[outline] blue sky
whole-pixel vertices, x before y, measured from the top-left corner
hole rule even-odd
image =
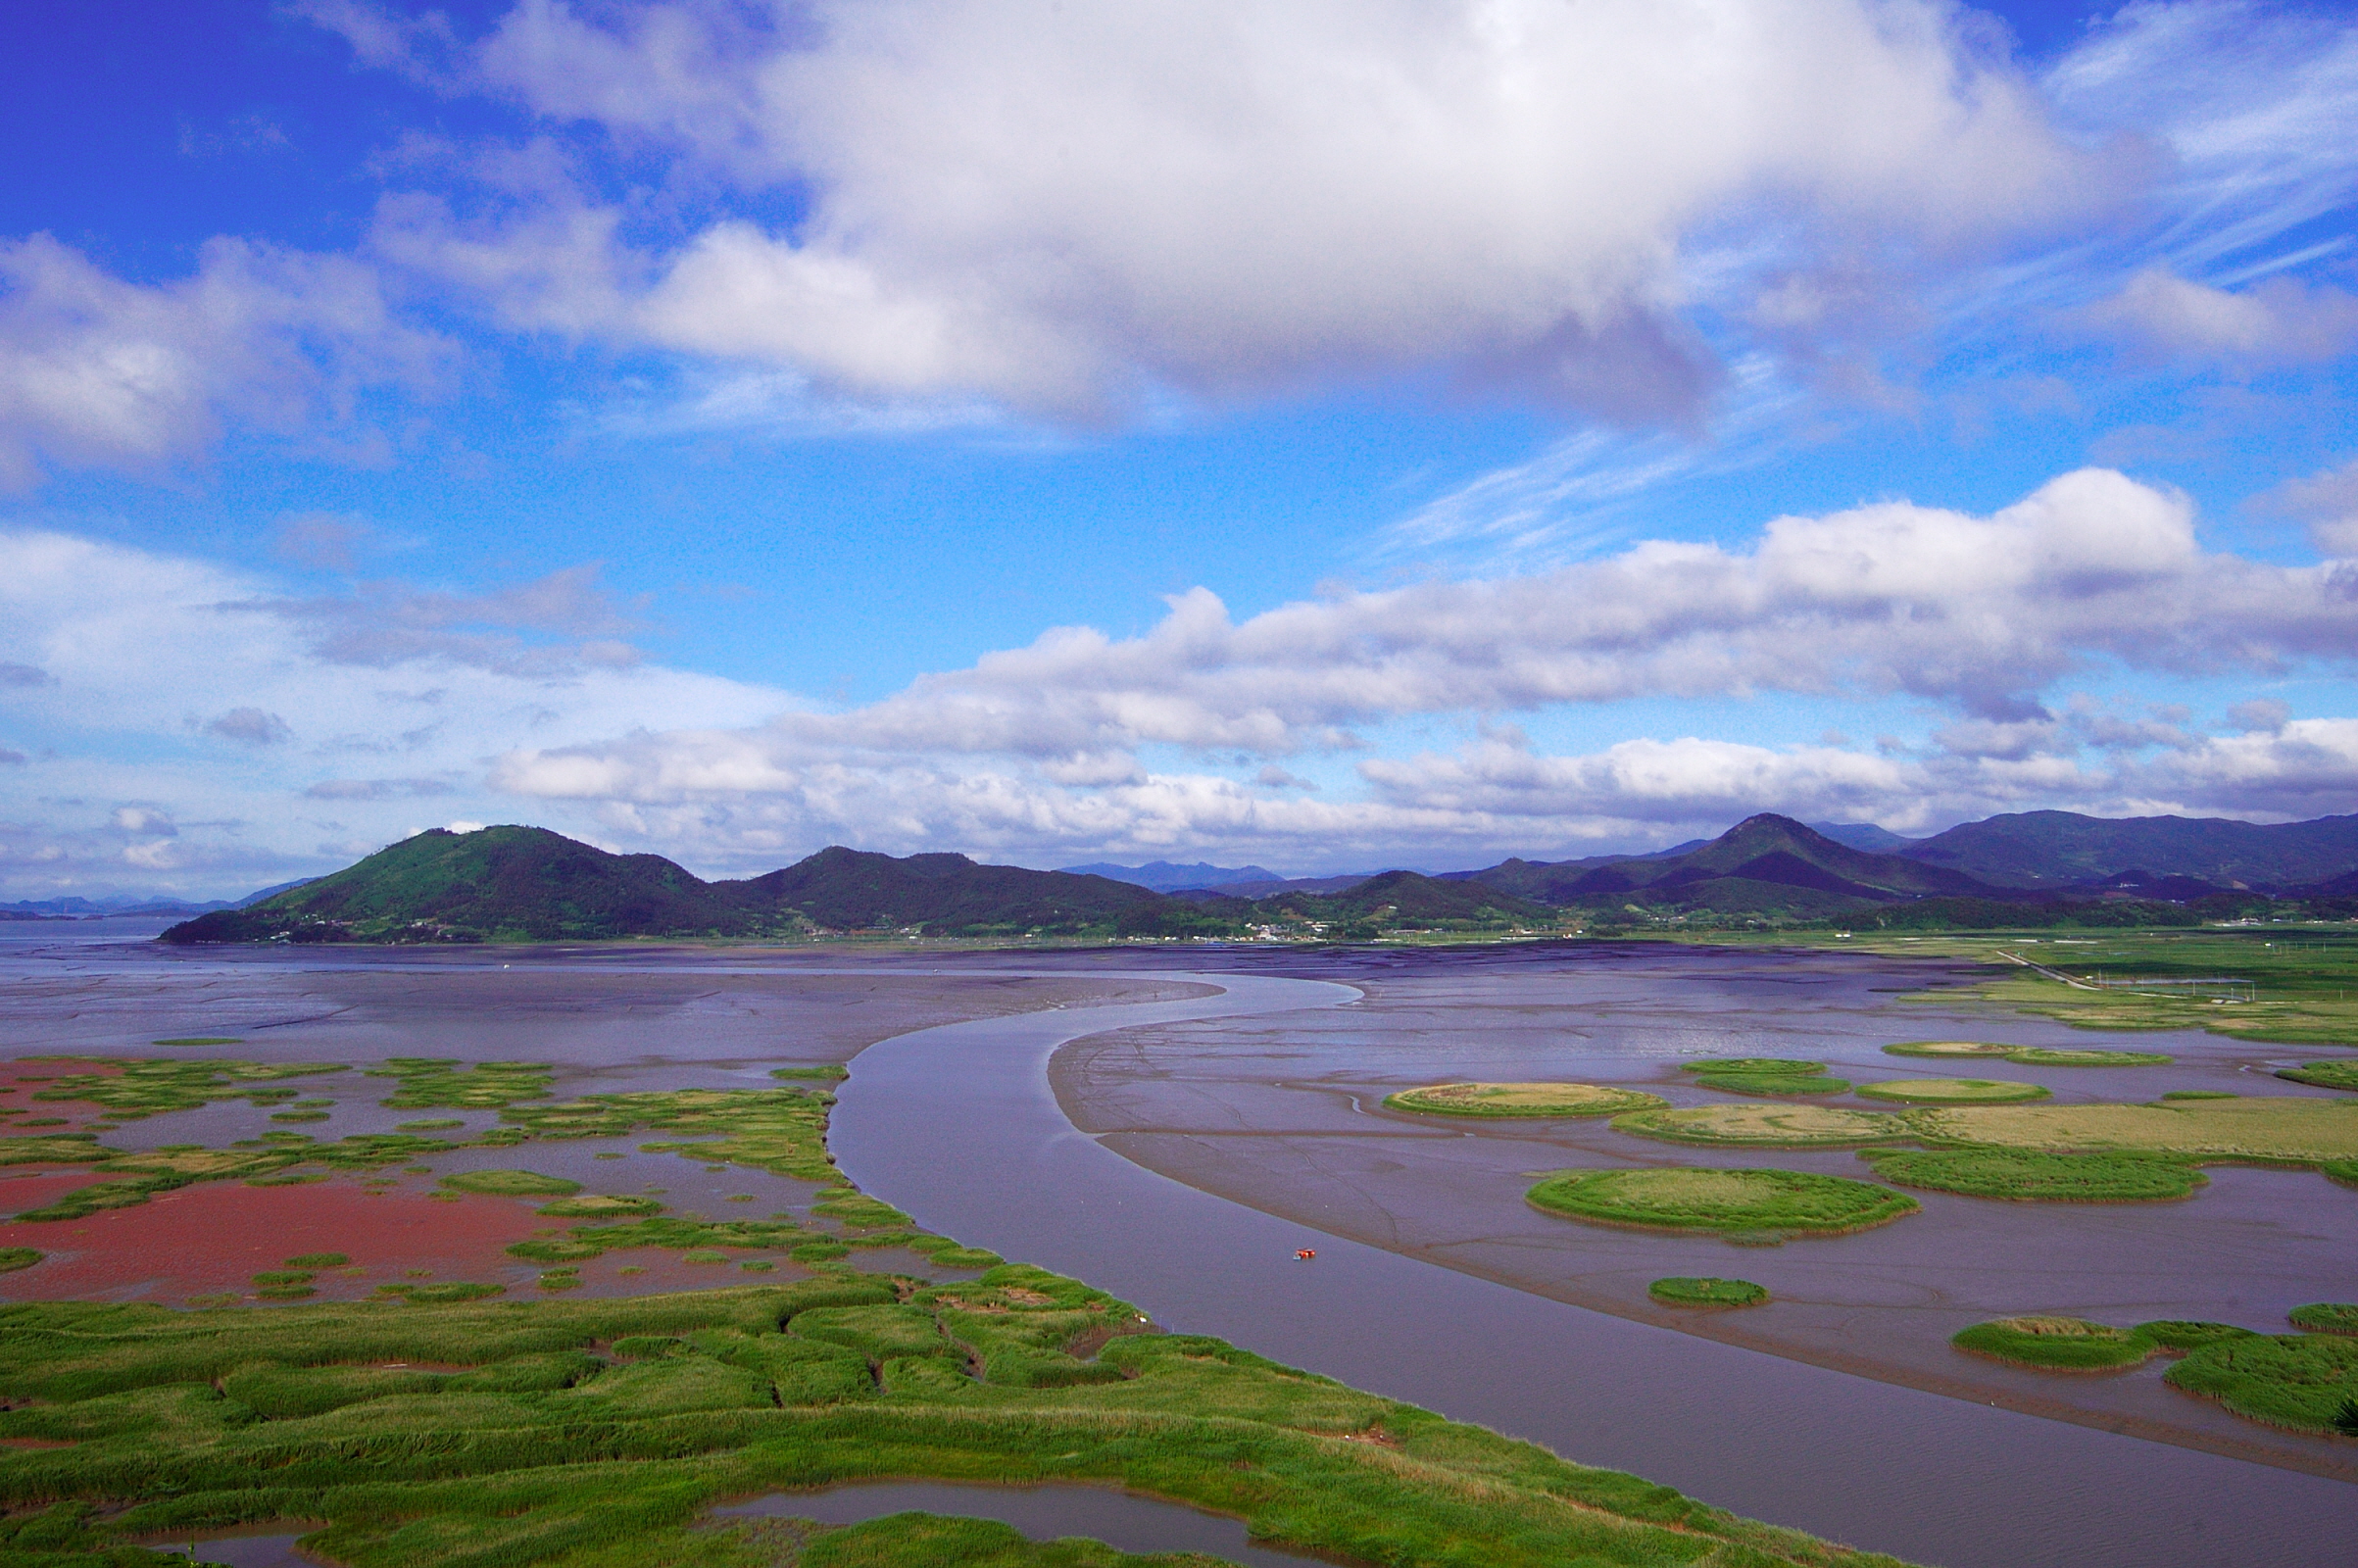
[[[519,819],[734,875],[839,843],[1033,863],[1203,858],[1304,872],[1649,848],[1768,808],[1923,832],[2004,809],[2296,817],[2358,809],[2358,448],[2350,413],[2358,346],[2358,21],[2342,8],[2215,3],[2001,8],[1815,0],[1309,4],[396,4],[20,5],[0,24],[0,898],[155,890],[213,896],[332,867],[419,826]]]

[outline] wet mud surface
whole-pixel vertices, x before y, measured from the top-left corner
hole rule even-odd
[[[1075,1124],[1143,1166],[1272,1214],[1578,1305],[1877,1379],[2358,1481],[2358,1445],[2265,1428],[2162,1384],[2163,1359],[2115,1375],[2057,1376],[1970,1357],[1946,1344],[1957,1329],[1996,1316],[2048,1311],[2123,1324],[2161,1318],[2214,1319],[2283,1333],[2290,1306],[2358,1293],[2358,1195],[2313,1172],[2213,1165],[2208,1186],[2184,1202],[2103,1204],[2013,1202],[1912,1190],[1923,1211],[1870,1232],[1764,1247],[1587,1225],[1530,1208],[1521,1196],[1540,1172],[1572,1167],[1769,1166],[1867,1179],[1872,1170],[1852,1152],[1712,1149],[1661,1143],[1610,1130],[1604,1118],[1488,1121],[1396,1113],[1379,1102],[1396,1090],[1444,1081],[1558,1079],[1642,1089],[1687,1105],[1743,1100],[1695,1087],[1678,1062],[1701,1056],[1769,1055],[1813,1058],[1857,1084],[1925,1075],[1925,1061],[1883,1054],[1882,1045],[1923,1038],[1970,1038],[2048,1047],[2130,1044],[2176,1056],[2172,1066],[2039,1069],[1982,1057],[1961,1071],[2046,1085],[2059,1102],[2149,1100],[2176,1089],[2321,1096],[2270,1073],[2301,1051],[2193,1034],[2097,1036],[2041,1020],[1899,999],[1949,973],[1829,956],[1653,949],[1526,955],[1521,962],[1399,964],[1351,977],[1364,999],[1342,1006],[1126,1030],[1068,1043],[1051,1066],[1057,1100]],[[1668,1275],[1738,1276],[1769,1287],[1772,1302],[1739,1310],[1680,1308],[1651,1301],[1646,1284]],[[1807,1102],[1876,1108],[1846,1094]]]
[[[397,1084],[365,1071],[395,1055],[544,1061],[556,1069],[550,1097],[654,1089],[776,1087],[771,1069],[845,1061],[875,1041],[936,1024],[1081,1004],[1208,995],[1213,988],[1181,980],[920,972],[906,962],[645,948],[502,953],[225,953],[19,941],[0,949],[0,1024],[15,1060],[0,1061],[0,1104],[23,1109],[0,1133],[95,1133],[104,1148],[131,1151],[183,1143],[218,1148],[291,1129],[323,1142],[427,1121],[456,1123],[423,1135],[459,1142],[500,1126],[498,1110],[384,1106]],[[580,1222],[540,1218],[532,1200],[440,1191],[440,1178],[463,1171],[520,1167],[580,1182],[587,1192],[657,1197],[672,1218],[793,1220],[811,1227],[816,1184],[638,1148],[663,1136],[643,1129],[631,1136],[446,1151],[375,1171],[287,1187],[208,1181],[68,1221],[0,1220],[0,1246],[38,1249],[42,1263],[0,1276],[0,1300],[83,1299],[184,1305],[257,1304],[255,1276],[307,1252],[345,1252],[353,1263],[316,1271],[312,1300],[363,1299],[384,1284],[490,1283],[518,1299],[538,1296],[545,1267],[507,1255],[508,1246]],[[92,1103],[32,1100],[66,1074],[109,1074],[105,1056],[336,1063],[344,1070],[274,1081],[322,1105],[293,1127],[271,1119],[287,1106],[227,1100],[114,1125]],[[724,1262],[687,1261],[677,1250],[636,1248],[574,1263],[568,1295],[642,1295],[809,1274],[780,1253],[729,1252]],[[37,1209],[105,1177],[80,1167],[0,1166],[0,1217]],[[967,1278],[897,1248],[856,1250],[856,1266],[945,1279]],[[226,1036],[236,1043],[195,1048],[155,1045],[156,1040]]]

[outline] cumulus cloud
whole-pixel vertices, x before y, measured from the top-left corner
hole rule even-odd
[[[0,791],[0,887],[62,893],[120,886],[134,867],[137,887],[220,894],[336,866],[401,835],[417,798],[445,797],[468,817],[514,821],[519,807],[487,791],[484,760],[532,736],[562,746],[626,733],[666,712],[694,725],[753,726],[793,703],[784,692],[621,659],[598,660],[592,643],[632,616],[584,570],[474,595],[381,583],[344,602],[298,599],[266,575],[53,531],[0,531],[0,661],[57,677],[5,692],[13,746],[33,755]],[[397,621],[388,640],[367,641],[359,626],[373,612]],[[534,808],[551,825],[593,832],[592,818]]]
[[[1683,249],[1703,226],[1747,226],[1791,254],[1818,231],[1852,254],[1944,247],[2086,208],[2105,175],[2048,128],[2035,88],[1931,0],[1744,0],[1740,3],[1330,0],[1274,9],[1241,0],[1155,0],[1112,9],[1022,0],[899,0],[743,7],[663,4],[593,16],[554,0],[523,0],[468,56],[471,86],[511,94],[554,126],[590,126],[693,189],[716,182],[752,200],[673,242],[629,250],[623,207],[588,195],[552,164],[542,201],[470,224],[430,194],[390,202],[378,245],[487,299],[510,324],[620,338],[704,357],[791,367],[826,389],[881,400],[974,394],[1061,419],[1117,416],[1159,389],[1217,399],[1442,366],[1469,388],[1631,420],[1688,419],[1719,378],[1714,355],[1687,322]],[[349,0],[310,8],[368,60],[413,68],[440,46]],[[782,195],[801,210],[791,223],[756,217]]]
[[[2090,311],[2091,320],[2155,355],[2221,364],[2241,371],[2334,361],[2358,345],[2358,295],[2331,285],[2313,285],[2292,277],[2275,276],[2242,291],[2229,291],[2148,269],[2133,277],[2116,296]]]
[[[154,286],[124,281],[45,233],[0,242],[0,485],[25,487],[49,465],[157,469],[206,452],[231,418],[269,430],[291,431],[316,418],[347,416],[361,388],[391,383],[423,390],[439,375],[446,345],[394,318],[372,268],[349,258],[312,256],[227,237],[206,242],[192,276]]]
[[[1705,822],[1764,807],[1919,824],[1939,811],[2119,798],[2120,780],[2157,750],[2185,759],[2137,787],[2206,778],[2208,743],[2178,712],[2039,699],[2056,681],[2094,664],[2170,671],[2346,666],[2358,642],[2358,577],[2340,565],[2282,566],[2201,550],[2186,500],[2104,470],[2082,470],[1986,517],[1897,503],[1770,522],[1749,550],[1655,543],[1547,574],[1343,594],[1236,621],[1204,590],[1176,597],[1163,622],[1131,640],[1066,627],[846,713],[793,710],[756,729],[652,729],[590,746],[520,748],[500,760],[493,782],[521,796],[591,803],[648,830],[710,810],[705,830],[753,847],[831,834],[889,844],[1078,845],[1110,834],[1137,850],[1199,843],[1305,843],[1323,833],[1372,845],[1392,831],[1431,844],[1590,836],[1635,823]],[[1738,696],[1767,691],[1927,698],[1955,715],[1923,746],[1866,754],[1836,745],[1780,750],[1695,739],[1626,742],[1592,756],[1541,757],[1503,731],[1457,755],[1361,760],[1366,799],[1305,801],[1217,776],[1147,766],[1140,755],[1157,747],[1212,759],[1352,753],[1365,727],[1417,715],[1532,710],[1647,697]]]

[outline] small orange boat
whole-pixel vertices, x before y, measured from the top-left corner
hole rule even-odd
[[[1295,1254],[1298,1260],[1310,1260],[1314,1258],[1316,1253],[1314,1249],[1298,1249]]]

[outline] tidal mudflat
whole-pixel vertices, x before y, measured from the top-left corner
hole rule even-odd
[[[2045,1020],[1937,1000],[1957,972],[1940,964],[1649,947],[1528,950],[1461,961],[1394,953],[1355,969],[1341,956],[1300,968],[1357,986],[1363,1000],[1337,1006],[1122,1030],[1066,1045],[1052,1068],[1060,1102],[1076,1124],[1141,1164],[1266,1212],[1583,1306],[1891,1382],[2358,1482],[2358,1444],[2264,1427],[2161,1384],[2162,1363],[2107,1378],[2058,1379],[1963,1355],[1948,1341],[1971,1323],[2032,1311],[2129,1323],[2158,1319],[2219,1320],[2282,1334],[2292,1306],[2353,1294],[2358,1196],[2313,1171],[2213,1164],[2184,1201],[2015,1202],[1910,1186],[1922,1211],[1859,1233],[1740,1248],[1718,1238],[1605,1229],[1538,1211],[1522,1200],[1537,1176],[1568,1168],[1760,1167],[1872,1180],[1878,1163],[1847,1148],[1813,1151],[1693,1147],[1643,1139],[1591,1117],[1531,1120],[1409,1114],[1385,1099],[1423,1084],[1563,1080],[1659,1096],[1681,1106],[1735,1103],[1681,1068],[1699,1058],[1771,1057],[1818,1061],[1859,1087],[1924,1077],[1924,1060],[1884,1047],[1938,1037],[2080,1051],[2112,1042]],[[2167,1091],[2336,1098],[2274,1076],[2299,1049],[2175,1031],[2135,1035],[2138,1052],[2173,1056],[2169,1065],[2038,1066],[1984,1053],[1964,1058],[1977,1076],[2045,1089],[2044,1105],[2151,1102]],[[1770,1290],[1772,1305],[1740,1313],[1683,1311],[1648,1295],[1656,1278],[1738,1274]],[[1891,1108],[1848,1094],[1794,1104]]]
[[[504,1124],[498,1108],[380,1103],[417,1079],[368,1078],[368,1063],[426,1056],[549,1063],[552,1101],[676,1089],[763,1090],[773,1074],[851,1059],[830,1143],[860,1185],[933,1229],[1110,1287],[1177,1332],[1208,1332],[1359,1386],[1545,1443],[1570,1458],[1625,1466],[1740,1512],[1954,1568],[2046,1560],[2142,1568],[2190,1539],[2203,1550],[2183,1560],[2264,1568],[2333,1561],[2358,1496],[2343,1484],[2045,1422],[1722,1344],[1724,1323],[1784,1312],[1793,1287],[1777,1261],[1923,1225],[1918,1213],[1867,1234],[1738,1251],[1675,1237],[1593,1230],[1521,1204],[1537,1172],[1603,1161],[1526,1135],[1532,1128],[1382,1112],[1382,1094],[1434,1081],[1611,1080],[1535,1048],[1558,1038],[1566,966],[1604,952],[1600,972],[1693,956],[1609,950],[1315,955],[1211,951],[896,956],[678,951],[158,954],[87,948],[12,962],[7,978],[20,1054],[347,1062],[347,1074],[284,1081],[325,1117],[277,1129],[282,1136],[482,1140]],[[1395,1233],[1353,1246],[1358,1209],[1285,1222],[1268,1200],[1226,1201],[1203,1171],[1181,1186],[1135,1162],[1131,1137],[1079,1138],[1048,1088],[1051,1052],[1071,1104],[1074,1063],[1202,1039],[1202,1077],[1105,1075],[1182,1096],[1240,1156],[1297,1139],[1305,1102],[1335,1111],[1302,1148],[1407,1139],[1505,1152],[1506,1208],[1533,1221],[1542,1252],[1569,1234],[1627,1245],[1636,1295],[1669,1275],[1758,1280],[1772,1299],[1741,1310],[1608,1303],[1621,1319],[1583,1311],[1542,1284],[1502,1290],[1443,1249],[1436,1269]],[[491,1247],[518,1227],[568,1240],[535,1198],[451,1190],[451,1175],[520,1166],[605,1194],[650,1194],[676,1217],[814,1220],[829,1190],[765,1169],[642,1150],[645,1133],[468,1149],[283,1189],[200,1183],[96,1218],[152,1227],[177,1209],[248,1193],[351,1213],[484,1219],[475,1253],[428,1269],[433,1285],[464,1275],[542,1307],[720,1285],[793,1290],[827,1276],[782,1252],[620,1250],[545,1269]],[[1924,1076],[1923,1062],[1863,1056],[1758,1019],[1823,976],[1754,958],[1761,974],[1704,970],[1687,990],[1706,1015],[1622,1079],[1683,1104],[1726,1099],[1676,1082],[1687,1055],[1831,1058],[1850,1077]],[[57,1107],[115,1147],[265,1144],[278,1103],[236,1099],[108,1125],[88,1103]],[[47,1260],[0,1279],[13,1297],[184,1302],[202,1282],[151,1264],[62,1293],[40,1287],[108,1250],[52,1224]],[[348,1254],[313,1271],[294,1312],[330,1311],[377,1292],[405,1249],[290,1221],[286,1254]],[[1779,1165],[1871,1181],[1874,1171],[1847,1152],[1794,1158],[1655,1146],[1622,1164]],[[1460,1048],[1415,1055],[1363,1024],[1406,997],[1456,1031]],[[862,1274],[957,1284],[977,1274],[904,1248],[853,1257]],[[1823,969],[1871,1010],[1891,967],[1826,959]],[[1345,1166],[1312,1161],[1303,1191],[1359,1191]],[[1238,1070],[1237,1043],[1283,1057],[1283,1072]],[[1527,1052],[1500,1026],[1520,1011],[1539,1017]],[[86,1172],[12,1177],[72,1192]],[[1496,1006],[1499,978],[1544,988]],[[2012,1298],[1957,1322],[2031,1310]],[[235,1043],[162,1048],[167,1037]]]

